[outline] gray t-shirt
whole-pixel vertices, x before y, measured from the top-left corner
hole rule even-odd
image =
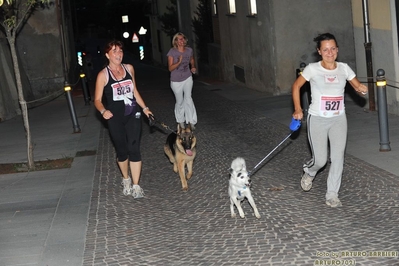
[[[189,47],[185,47],[185,48],[184,52],[180,52],[175,48],[171,48],[167,54],[167,56],[169,56],[173,57],[173,64],[177,63],[179,60],[180,55],[182,55],[182,61],[180,65],[174,70],[172,71],[170,76],[170,80],[174,82],[180,82],[185,80],[192,75],[191,71],[190,70],[190,60],[193,55],[193,49]]]

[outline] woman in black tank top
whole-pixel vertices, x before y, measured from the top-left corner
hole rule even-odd
[[[123,44],[119,41],[112,41],[107,44],[105,50],[105,55],[109,61],[107,66],[98,74],[96,82],[94,103],[96,108],[107,122],[110,135],[115,147],[117,158],[117,162],[122,174],[123,192],[124,195],[133,195],[134,198],[140,198],[144,196],[142,188],[138,185],[142,166],[140,148],[141,122],[141,111],[148,117],[152,114],[137,90],[134,74],[134,69],[132,65],[128,64],[122,64],[123,54]],[[129,166],[132,178],[128,176]],[[103,95],[107,103],[103,103]]]

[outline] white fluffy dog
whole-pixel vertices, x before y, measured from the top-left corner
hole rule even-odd
[[[261,217],[256,206],[250,190],[250,185],[251,181],[248,173],[246,169],[246,164],[244,158],[238,157],[232,161],[230,172],[229,188],[228,190],[231,204],[230,205],[231,213],[231,217],[235,219],[236,215],[234,208],[235,204],[239,212],[240,217],[243,218],[245,217],[243,210],[241,206],[241,202],[246,197],[253,209],[255,215],[257,219]]]

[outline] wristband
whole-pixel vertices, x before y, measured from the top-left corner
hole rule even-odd
[[[149,109],[149,107],[145,107],[144,109],[143,107],[143,111]]]
[[[101,115],[102,115],[108,110],[104,109],[101,111],[100,110]]]

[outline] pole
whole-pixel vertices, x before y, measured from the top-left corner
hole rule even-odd
[[[374,86],[373,73],[372,54],[371,47],[372,49],[372,44],[370,41],[370,28],[368,12],[368,0],[363,0],[362,4],[363,8],[364,31],[365,39],[365,44],[364,42],[366,58],[367,76],[368,85],[369,103],[369,108],[371,111],[375,111],[375,101]]]
[[[68,82],[65,82],[65,86],[64,89],[67,100],[70,113],[73,125],[74,133],[80,133],[81,131],[78,121],[76,113],[74,106],[73,99],[71,95],[71,86],[66,83]]]
[[[82,86],[83,93],[84,97],[85,105],[90,105],[90,101],[91,99],[89,90],[87,84],[85,74],[82,72],[81,71],[80,75]]]
[[[377,87],[377,91],[378,115],[379,121],[380,143],[380,151],[383,152],[391,150],[390,146],[389,135],[388,116],[387,107],[386,84],[385,71],[382,69],[378,69],[377,72],[376,83]]]
[[[179,31],[183,31],[182,16],[181,18],[182,13],[180,0],[177,0],[176,2],[177,6],[178,24],[178,29]]]

